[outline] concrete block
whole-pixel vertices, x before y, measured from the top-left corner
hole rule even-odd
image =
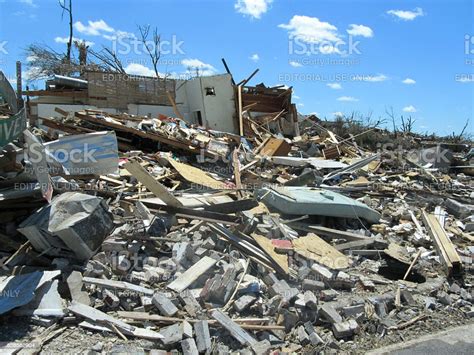
[[[178,308],[169,300],[167,296],[162,293],[157,293],[152,297],[152,302],[158,309],[162,315],[170,317],[175,315],[178,311]]]
[[[349,320],[342,322],[334,323],[332,328],[334,336],[338,339],[347,338],[351,337],[355,334],[359,332],[359,327],[358,323],[354,320],[353,319],[349,319]]]
[[[239,313],[243,311],[252,305],[257,299],[256,295],[250,294],[246,294],[240,297],[234,302],[233,307]]]
[[[197,347],[198,351],[201,352],[201,353],[211,349],[211,342],[208,321],[204,320],[200,321],[199,321],[194,324],[194,331],[196,339]]]
[[[190,338],[188,338],[181,341],[181,347],[183,354],[184,355],[198,355],[199,353],[195,342],[194,339]]]
[[[302,283],[302,289],[304,290],[315,291],[319,291],[325,289],[326,287],[324,283],[324,282],[319,281],[310,279],[304,279]]]
[[[326,303],[321,306],[320,307],[318,312],[321,317],[333,324],[342,322],[342,318],[338,312],[328,303]]]

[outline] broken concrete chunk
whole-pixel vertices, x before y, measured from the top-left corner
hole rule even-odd
[[[318,312],[321,317],[333,324],[342,322],[342,318],[340,315],[331,304],[327,303],[325,303],[320,307]]]
[[[178,308],[171,302],[165,294],[159,292],[154,295],[152,299],[152,303],[156,306],[162,315],[168,316],[170,317],[174,315],[178,312]]]
[[[211,342],[209,330],[208,321],[203,320],[195,323],[194,324],[194,330],[197,346],[197,348],[200,353],[205,352],[210,349],[211,349]]]
[[[314,280],[310,279],[304,279],[302,283],[302,286],[303,290],[318,291],[322,290],[326,288],[324,282]]]
[[[170,345],[179,342],[183,339],[183,331],[180,323],[176,323],[169,326],[162,328],[161,328],[159,333],[163,336],[162,342],[166,345]]]
[[[111,308],[114,309],[118,307],[120,303],[120,301],[119,297],[109,290],[105,289],[102,291],[102,295],[104,303]]]
[[[353,319],[349,319],[349,320],[342,322],[334,323],[332,328],[334,336],[338,339],[347,338],[351,337],[355,334],[359,332],[359,326],[357,322]]]
[[[199,353],[195,342],[194,339],[190,338],[188,338],[181,341],[181,346],[183,354],[184,355],[198,355]]]
[[[360,314],[366,313],[365,312],[365,305],[363,304],[358,304],[351,306],[343,307],[342,312],[344,316],[344,317],[348,318],[349,317],[354,317]]]
[[[233,306],[236,311],[240,313],[252,305],[257,299],[258,298],[254,295],[250,294],[247,294],[240,297],[234,302]]]
[[[304,300],[306,307],[311,308],[309,309],[316,310],[317,308],[317,299],[315,295],[312,291],[305,291],[304,296]]]
[[[214,310],[212,313],[212,317],[218,321],[224,328],[228,330],[231,335],[242,345],[252,345],[258,343],[255,339],[230,318],[220,310]]]

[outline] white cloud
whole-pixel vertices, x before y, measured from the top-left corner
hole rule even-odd
[[[68,43],[69,39],[69,37],[59,37],[59,36],[54,39],[54,41],[57,43],[61,43],[65,44]],[[81,42],[84,40],[80,38],[73,37],[73,43],[77,41],[77,42]],[[86,45],[90,47],[94,45],[94,42],[89,41],[85,41]]]
[[[234,6],[238,13],[242,13],[242,14],[250,16],[251,18],[260,19],[262,15],[268,11],[271,3],[274,1],[272,0],[237,0]]]
[[[337,31],[337,27],[327,22],[321,22],[318,18],[305,16],[296,15],[291,18],[288,24],[280,24],[278,27],[288,30],[290,36],[299,38],[301,40],[310,43],[319,43],[328,41],[331,42],[337,42],[341,41],[341,38]]]
[[[407,78],[403,80],[402,83],[409,85],[413,85],[417,82],[415,80],[410,78]]]
[[[260,58],[258,54],[254,53],[256,54],[254,54],[248,58],[255,62],[258,62]]]
[[[334,112],[333,115],[335,118],[342,117],[344,117],[344,114],[342,112],[338,111],[339,112]]]
[[[38,5],[32,0],[19,0],[19,2],[27,5],[33,7],[38,7]]]
[[[329,83],[326,85],[332,89],[339,90],[337,89],[342,89],[342,88],[341,84],[337,83]]]
[[[141,64],[135,63],[130,63],[124,68],[126,73],[129,74],[133,75],[146,76],[154,77],[156,76],[155,71]]]
[[[293,95],[292,98],[296,100],[299,100],[301,98],[299,96],[295,95]]]
[[[302,103],[297,103],[297,106],[300,107],[304,107],[304,104]]]
[[[105,21],[101,19],[102,20],[92,21],[88,20],[88,25],[84,25],[81,21],[78,21],[74,23],[74,28],[80,33],[87,35],[96,36],[103,35],[103,32],[111,33],[115,32],[114,28],[108,25]]]
[[[302,64],[298,62],[294,61],[289,61],[289,64],[293,67],[302,67]]]
[[[206,76],[213,75],[216,73],[216,69],[210,64],[205,63],[201,61],[198,59],[193,59],[187,58],[189,59],[185,59],[181,62],[184,67],[186,67],[188,72],[193,75],[198,71],[200,76]]]
[[[366,37],[368,38],[373,37],[373,30],[369,27],[363,25],[351,24],[350,23],[350,27],[347,31],[347,33],[353,36],[359,36]]]
[[[417,110],[413,105],[408,105],[410,106],[407,106],[403,108],[403,112],[413,113],[418,111]]]
[[[359,100],[351,96],[342,96],[336,99],[339,101],[344,102],[355,102],[359,101]]]
[[[423,8],[416,7],[418,8],[413,9],[413,11],[405,10],[390,10],[386,13],[394,16],[404,21],[411,21],[415,19],[417,17],[425,15],[422,9]]]

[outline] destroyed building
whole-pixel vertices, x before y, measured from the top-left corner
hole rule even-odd
[[[395,137],[382,130],[376,132],[390,140],[403,139],[421,155],[407,156],[372,150],[358,144],[351,132],[337,135],[316,117],[301,118],[291,100],[291,88],[270,88],[263,85],[247,86],[248,80],[236,84],[230,74],[181,80],[148,78],[119,80],[121,74],[89,72],[84,79],[56,76],[47,81],[45,90],[25,91],[30,124],[27,128],[23,105],[5,80],[0,84],[2,134],[0,160],[0,306],[1,348],[13,353],[166,353],[201,354],[256,353],[359,353],[440,330],[452,325],[472,324],[474,301],[472,266],[474,251],[474,213],[473,170],[471,141],[444,155],[448,142],[430,148],[431,159],[424,159],[422,138],[409,135]],[[448,156],[440,163],[431,158]]]
[[[30,90],[23,93],[34,98],[27,101],[31,119],[48,118],[55,115],[55,108],[67,111],[96,110],[114,114],[123,113],[139,116],[157,117],[159,115],[179,117],[186,122],[214,130],[238,134],[243,134],[243,129],[252,129],[239,118],[243,110],[260,124],[266,125],[270,122],[273,129],[288,135],[297,135],[296,128],[297,113],[295,105],[291,103],[291,88],[268,88],[263,85],[255,86],[236,85],[230,74],[196,77],[185,80],[169,78],[159,78],[129,75],[118,73],[86,72],[82,79],[66,77],[58,75],[46,82],[46,90]]]

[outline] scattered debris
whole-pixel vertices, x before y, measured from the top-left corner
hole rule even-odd
[[[3,320],[12,317],[43,331],[23,337],[41,342],[34,348],[48,352],[52,344],[69,341],[73,334],[79,337],[75,351],[156,353],[178,351],[185,354],[251,352],[258,354],[338,351],[359,353],[387,342],[472,320],[474,301],[472,283],[474,200],[472,179],[465,168],[461,174],[457,167],[469,165],[469,146],[450,152],[448,162],[388,156],[356,142],[354,134],[343,132],[313,116],[301,118],[291,101],[291,89],[235,84],[230,74],[208,81],[225,80],[232,98],[227,130],[219,131],[208,122],[218,113],[207,110],[204,122],[191,122],[185,107],[177,100],[174,80],[144,96],[147,103],[168,109],[162,113],[144,116],[125,113],[124,102],[138,95],[128,83],[129,96],[120,101],[117,87],[101,93],[95,73],[87,73],[88,80],[57,76],[47,85],[61,85],[62,89],[36,90],[28,95],[65,97],[116,106],[116,110],[105,111],[49,104],[50,117],[37,117],[39,124],[1,138],[0,169],[0,312]],[[402,138],[437,159],[443,156],[440,146],[426,145],[408,135]],[[2,106],[2,115],[11,116],[18,111],[15,105]],[[205,95],[214,96],[218,88],[208,85]],[[375,132],[371,127],[358,136]]]

